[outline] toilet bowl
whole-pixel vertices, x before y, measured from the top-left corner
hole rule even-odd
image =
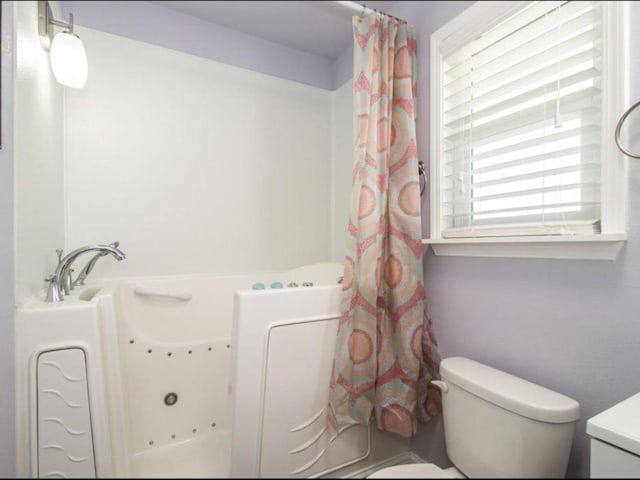
[[[435,479],[440,478],[466,478],[458,471],[453,466],[447,469],[443,469],[431,463],[420,463],[414,464],[398,465],[381,469],[366,478],[421,478],[419,479],[431,478]]]
[[[488,366],[463,357],[452,357],[443,360],[439,369],[442,380],[431,382],[441,389],[442,397],[444,430],[447,455],[455,467],[444,470],[431,463],[400,465],[383,468],[367,478],[462,478],[466,477],[543,478],[557,478],[565,476],[575,425],[580,416],[580,410],[578,402],[559,393]]]

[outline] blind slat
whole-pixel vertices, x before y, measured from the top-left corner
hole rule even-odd
[[[483,160],[499,157],[508,154],[516,154],[521,151],[534,146],[553,144],[574,137],[581,137],[581,145],[599,144],[597,137],[600,130],[599,118],[596,124],[590,123],[573,128],[558,131],[558,133],[548,134],[543,137],[541,135],[534,138],[515,142],[501,147],[490,149],[485,149],[483,153],[475,154],[470,157],[470,161],[474,163],[478,163]]]
[[[590,68],[594,68],[593,64],[600,59],[600,52],[595,49],[590,49],[562,61],[560,73],[557,64],[553,64],[532,73],[515,68],[513,78],[509,82],[503,81],[499,82],[486,80],[482,82],[478,82],[444,99],[444,114],[451,114],[455,109],[469,108],[472,90],[474,94],[473,99],[482,102],[488,102],[505,95],[509,92],[517,92],[525,88],[529,89],[550,76],[566,76],[566,72],[572,73]]]
[[[442,234],[444,238],[492,237],[519,236],[567,235],[586,234],[596,234],[601,232],[600,223],[596,220],[592,220],[576,224],[569,224],[564,218],[553,222],[550,219],[549,223],[543,224],[536,223],[528,226],[524,226],[517,224],[507,224],[502,227],[481,227],[453,228],[444,230]],[[529,223],[533,220],[529,218]]]
[[[551,99],[547,101],[473,128],[471,136],[468,129],[459,129],[452,132],[445,132],[444,141],[456,144],[467,141],[471,138],[474,143],[501,133],[515,130],[521,127],[534,124],[543,119],[552,119],[555,111],[556,99]],[[594,87],[589,87],[561,98],[563,113],[567,111],[585,110],[590,108],[599,110],[600,99],[595,100],[600,90]]]
[[[450,87],[450,81],[466,76],[472,69],[474,72],[474,79],[478,81],[495,72],[499,72],[518,63],[522,69],[522,60],[539,55],[551,49],[558,50],[557,54],[561,56],[567,52],[559,50],[564,46],[572,48],[596,38],[598,31],[598,18],[599,10],[584,10],[579,16],[563,24],[558,28],[554,21],[552,29],[542,29],[538,23],[530,25],[531,35],[519,42],[514,38],[507,38],[503,45],[488,49],[468,57],[454,68],[448,70],[444,73],[445,85]]]
[[[594,163],[599,164],[598,158],[594,156],[599,152],[599,143],[597,138],[591,138],[591,144],[545,152],[541,154],[524,157],[487,166],[475,167],[474,163],[469,164],[468,172],[475,175],[482,174],[519,167],[543,161],[549,159],[566,157],[571,155],[580,154],[584,160],[580,162],[587,164],[590,157],[594,157]],[[443,175],[444,178],[455,175],[453,173],[463,171],[459,168],[452,168],[450,173]],[[455,162],[459,165],[461,162]]]
[[[575,136],[579,136],[588,140],[593,139],[599,144],[596,138],[600,131],[600,118],[594,115],[588,116],[582,112],[578,111],[570,114],[570,118],[565,118],[565,124],[576,124],[580,126],[564,129],[546,128],[558,133],[544,134],[548,121],[543,119],[532,126],[528,126],[524,129],[515,129],[506,133],[509,137],[509,142],[504,145],[500,141],[505,139],[501,136],[488,140],[496,140],[492,143],[500,145],[489,148],[492,144],[478,141],[474,142],[475,150],[480,151],[482,148],[482,153],[474,153],[468,157],[455,159],[452,153],[461,146],[455,146],[448,150],[444,150],[445,156],[449,162],[476,162],[487,158],[514,152],[536,145],[551,143]],[[523,135],[523,130],[525,134],[533,131],[534,135]],[[577,122],[576,117],[580,118]]]
[[[597,202],[560,202],[558,203],[549,205],[542,207],[540,205],[536,205],[527,207],[517,207],[483,211],[482,214],[487,215],[503,214],[506,216],[511,213],[516,213],[520,212],[520,216],[524,214],[534,215],[533,211],[544,210],[544,209],[548,210],[560,208],[572,209],[577,207],[577,208],[585,206],[596,207],[600,204]],[[464,219],[467,215],[449,215],[450,217],[455,218]],[[515,215],[511,217],[519,216],[519,215]]]
[[[588,166],[577,165],[561,167],[550,169],[545,169],[535,172],[504,177],[498,179],[478,182],[474,182],[472,186],[472,192],[482,189],[489,186],[494,186],[507,185],[511,183],[526,180],[542,179],[542,178],[569,173],[583,173],[590,169],[594,170],[594,165],[586,165]],[[596,169],[600,165],[595,165]],[[479,197],[474,197],[481,199],[480,195]]]
[[[446,55],[446,59],[445,68],[452,68],[476,53],[522,29],[532,23],[559,7],[567,9],[569,5],[565,5],[567,1],[560,1],[532,2],[531,4],[492,28],[474,40],[451,52]]]
[[[593,187],[597,184],[579,183],[572,184],[569,184],[549,187],[545,187],[529,189],[519,191],[493,195],[487,195],[480,200],[485,201],[501,199],[512,199],[523,196],[544,193],[549,193],[572,190],[579,189],[582,187],[587,186]]]
[[[547,83],[538,87],[524,92],[488,106],[483,106],[479,99],[475,99],[467,104],[469,108],[459,112],[455,117],[444,115],[444,127],[456,130],[466,127],[470,121],[477,122],[491,116],[527,103],[545,96],[553,95],[556,90],[558,79],[553,79]],[[560,92],[568,90],[582,83],[588,83],[598,77],[598,70],[591,68],[560,79],[559,81],[561,89]],[[560,99],[567,95],[560,93]]]

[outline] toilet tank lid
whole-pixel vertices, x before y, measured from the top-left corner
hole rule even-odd
[[[477,396],[519,415],[535,420],[551,423],[564,423],[576,421],[580,416],[580,408],[578,402],[566,396],[515,376],[469,359],[461,357],[451,357],[442,360],[440,367],[440,373],[443,379]]]

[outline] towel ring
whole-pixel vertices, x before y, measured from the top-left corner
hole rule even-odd
[[[619,120],[615,130],[615,141],[617,146],[621,152],[630,157],[636,159],[640,159],[640,154],[635,154],[627,150],[621,145],[620,138],[620,132],[623,124],[626,119],[632,111],[640,105],[640,101],[638,101],[629,108],[624,113]]]
[[[425,166],[423,161],[419,161],[418,164],[418,169],[420,185],[420,196],[422,197],[426,189],[427,181],[425,170]]]

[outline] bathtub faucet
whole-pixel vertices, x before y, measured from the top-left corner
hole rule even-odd
[[[46,297],[44,302],[58,302],[64,300],[64,293],[69,294],[70,285],[66,284],[68,289],[65,289],[65,279],[69,278],[71,265],[80,256],[89,252],[99,252],[99,256],[108,253],[115,257],[118,261],[122,260],[126,257],[124,253],[116,247],[108,245],[88,245],[90,246],[81,247],[73,251],[61,259],[53,275],[49,276],[46,280],[49,284]]]

